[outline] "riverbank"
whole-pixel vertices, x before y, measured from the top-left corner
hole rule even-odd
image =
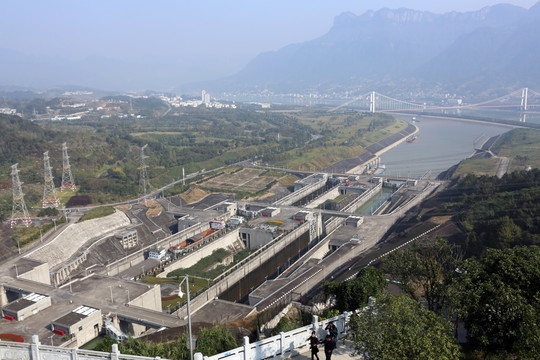
[[[379,156],[389,150],[399,145],[405,141],[411,136],[416,134],[419,133],[419,129],[416,125],[412,124],[411,125],[415,127],[415,130],[413,132],[406,136],[401,138],[402,139],[398,140],[379,151],[374,154],[377,156]]]

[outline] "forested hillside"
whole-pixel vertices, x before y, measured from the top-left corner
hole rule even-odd
[[[162,117],[150,115],[138,117],[96,119],[72,121],[57,121],[31,122],[18,116],[0,115],[0,131],[3,140],[0,145],[0,181],[3,189],[0,193],[0,216],[7,217],[11,211],[11,165],[19,163],[20,176],[28,207],[40,207],[43,188],[43,153],[48,150],[56,186],[59,187],[62,173],[62,142],[67,143],[72,171],[80,195],[88,195],[93,203],[106,203],[137,197],[141,147],[148,144],[145,154],[150,157],[146,160],[151,187],[155,189],[182,177],[182,168],[189,174],[205,169],[211,169],[248,159],[262,163],[316,170],[348,157],[356,156],[364,151],[363,145],[368,144],[401,129],[402,124],[390,117],[383,115],[354,116],[348,115],[321,117],[308,111],[300,117],[283,112],[261,112],[249,107],[245,109],[219,110],[202,108],[186,109]]]

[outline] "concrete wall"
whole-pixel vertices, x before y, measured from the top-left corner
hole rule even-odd
[[[315,199],[311,202],[304,207],[308,208],[312,208],[312,209],[316,208],[323,203],[328,200],[334,199],[339,196],[339,186],[335,186]]]
[[[49,263],[44,263],[35,267],[29,271],[19,275],[18,278],[24,279],[44,284],[49,285],[51,284],[49,272]]]
[[[136,306],[152,310],[162,311],[160,287],[159,285],[151,286],[149,290],[135,299],[131,299],[130,304],[132,306]]]
[[[235,229],[230,232],[226,234],[207,244],[201,248],[182,257],[178,260],[166,267],[163,272],[157,275],[157,277],[166,278],[168,273],[174,270],[181,268],[188,268],[196,264],[200,260],[204,257],[211,255],[214,250],[221,248],[234,247],[235,242],[239,242],[238,233],[238,229]]]

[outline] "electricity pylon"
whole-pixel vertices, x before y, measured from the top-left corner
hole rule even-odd
[[[12,229],[20,220],[27,228],[31,223],[31,219],[29,216],[27,208],[24,199],[24,194],[22,191],[22,181],[21,183],[18,175],[19,171],[17,168],[18,164],[14,164],[16,165],[12,165],[12,173],[11,171],[12,179],[13,202],[12,211],[12,215],[10,224]]]
[[[74,180],[72,174],[69,161],[69,157],[67,151],[67,147],[66,143],[63,143],[62,146],[63,168],[62,180],[61,187],[61,191],[62,193],[64,189],[68,188],[72,190],[74,192],[76,188]]]
[[[48,151],[44,153],[44,192],[42,206],[43,208],[52,207],[57,208],[59,205],[59,201],[54,184],[54,181],[50,164],[48,153]]]
[[[144,154],[144,150],[147,148],[148,144],[145,144],[140,150],[140,166],[139,189],[139,197],[144,197],[150,193],[150,184],[148,178],[147,169],[148,165],[146,164],[145,159],[149,157]]]

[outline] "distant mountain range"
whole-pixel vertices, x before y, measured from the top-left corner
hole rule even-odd
[[[308,89],[327,90],[351,87],[363,87],[380,91],[387,87],[439,87],[450,90],[468,90],[481,91],[488,88],[522,87],[526,86],[540,88],[540,2],[528,10],[508,4],[501,4],[484,8],[475,12],[437,14],[407,9],[369,11],[359,16],[349,13],[344,13],[336,17],[333,26],[327,34],[311,41],[290,45],[276,51],[263,53],[252,60],[243,70],[228,78],[206,84],[207,88],[214,90],[261,90],[266,89],[277,92],[301,91]]]
[[[56,86],[77,85],[107,90],[143,90],[148,89],[198,93],[204,88],[213,93],[269,90],[280,93],[301,92],[312,90],[323,92],[353,90],[414,90],[435,88],[462,93],[468,91],[476,93],[486,90],[527,87],[540,89],[540,1],[529,10],[508,4],[499,4],[471,12],[438,14],[401,8],[369,11],[361,15],[346,12],[336,17],[333,25],[327,34],[310,41],[289,45],[276,51],[262,53],[249,62],[247,66],[236,74],[222,79],[181,85],[190,82],[215,78],[221,74],[212,66],[214,59],[169,58],[160,60],[135,59],[131,62],[109,59],[104,55],[80,60],[26,55],[9,49],[0,49],[0,85],[13,85],[25,88],[42,89]],[[203,68],[205,79],[197,78]]]

